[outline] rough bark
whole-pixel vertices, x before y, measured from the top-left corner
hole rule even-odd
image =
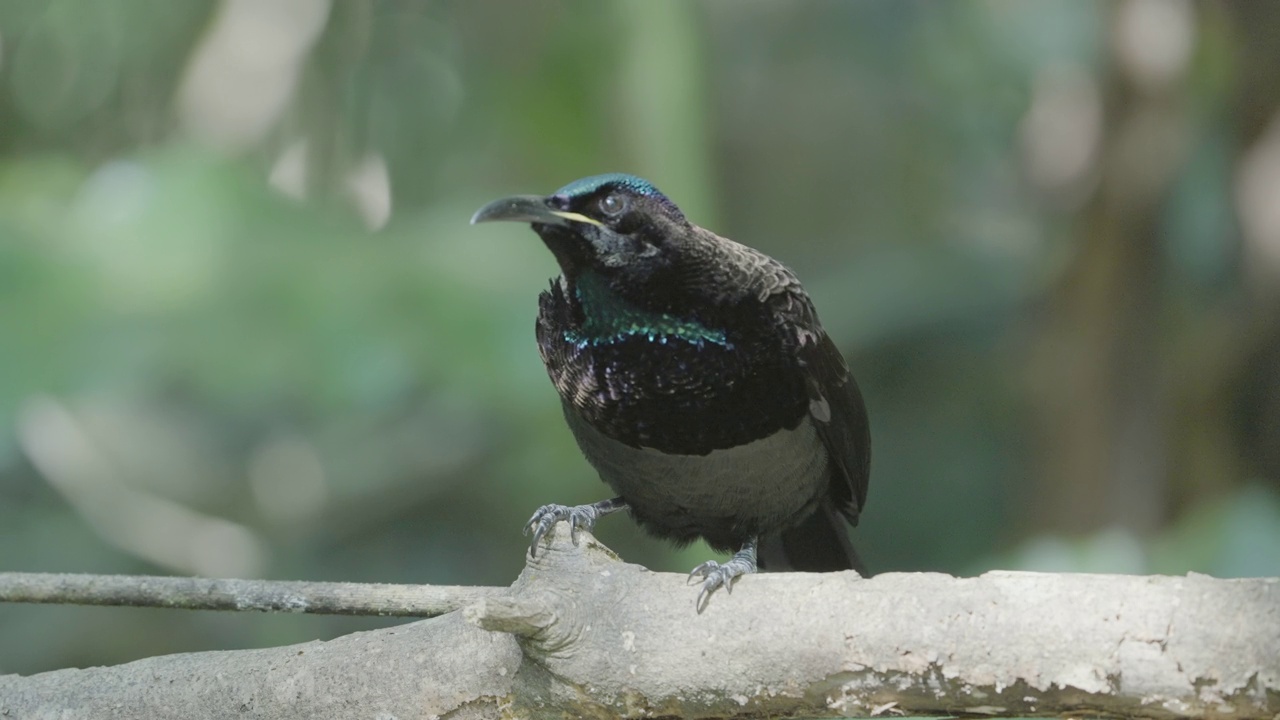
[[[276,581],[143,576],[27,573],[0,572],[0,602],[170,608],[192,610],[218,610],[434,618],[506,590],[501,588],[294,581]]]
[[[896,714],[1117,715],[1159,718],[1188,717],[1273,718],[1280,710],[1280,579],[1222,580],[1202,576],[1150,577],[993,572],[973,579],[931,574],[887,574],[864,580],[852,573],[759,575],[742,578],[731,594],[718,592],[701,615],[694,610],[695,589],[682,577],[623,563],[589,536],[575,549],[561,524],[548,551],[531,561],[510,591],[432,620],[291,647],[157,657],[115,667],[0,677],[0,718],[277,718],[600,717],[633,716],[724,717],[778,714],[821,716]]]

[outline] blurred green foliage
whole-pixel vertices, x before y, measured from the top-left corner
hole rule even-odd
[[[828,329],[846,351],[870,405],[875,449],[869,507],[854,537],[874,569],[975,572],[990,568],[1280,575],[1280,350],[1274,269],[1252,259],[1237,216],[1236,173],[1260,134],[1243,123],[1240,97],[1262,98],[1238,58],[1253,21],[1217,4],[1186,5],[1192,44],[1184,69],[1156,90],[1124,79],[1121,5],[1067,0],[964,2],[453,2],[281,0],[11,0],[0,5],[0,570],[220,574],[384,582],[508,584],[523,565],[522,522],[542,502],[591,502],[605,491],[573,446],[532,341],[536,295],[557,269],[534,235],[513,227],[468,227],[470,212],[497,194],[549,191],[578,176],[620,170],[648,176],[700,223],[785,260],[807,281]],[[378,625],[380,621],[13,606],[0,608],[0,673],[115,662],[164,652],[288,643]],[[1031,143],[1067,144],[1073,126],[1035,135],[1038,94],[1061,67],[1097,93],[1095,156],[1069,183],[1038,182]],[[1108,168],[1108,157],[1125,157],[1124,110],[1146,103],[1178,120],[1177,156],[1149,203],[1099,203],[1145,181]],[[1127,331],[1103,348],[1137,360],[1090,385],[1075,370],[1112,364],[1087,338],[1127,312],[1094,287],[1144,288],[1136,327],[1156,329],[1141,348]],[[602,523],[598,534],[627,560],[682,572],[709,551],[667,548],[620,519]],[[1143,254],[1112,260],[1095,217],[1143,215],[1157,240]],[[1101,459],[1064,480],[1062,456]],[[1088,435],[1090,407],[1116,423]],[[1060,114],[1088,107],[1088,91]]]

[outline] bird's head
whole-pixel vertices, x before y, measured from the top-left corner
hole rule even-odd
[[[583,178],[567,185],[548,196],[523,195],[499,199],[484,206],[473,215],[471,223],[494,221],[528,222],[552,252],[569,282],[573,283],[582,275],[590,273],[617,287],[643,288],[672,283],[691,258],[692,227],[679,208],[647,181],[627,174],[607,174]]]

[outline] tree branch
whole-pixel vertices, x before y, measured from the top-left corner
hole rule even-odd
[[[482,599],[506,592],[506,588],[248,580],[142,576],[25,573],[0,573],[0,602],[148,607],[202,610],[285,612],[319,614],[433,617],[453,611]]]
[[[532,560],[512,588],[435,619],[298,646],[153,658],[117,667],[0,677],[0,718],[34,716],[132,718],[187,717],[354,718],[633,716],[726,717],[776,715],[828,716],[881,714],[1096,715],[1160,718],[1272,719],[1280,711],[1280,579],[1220,580],[1203,576],[1147,577],[996,572],[972,579],[932,574],[887,574],[864,580],[852,573],[755,575],[743,578],[731,594],[717,593],[703,614],[694,612],[695,591],[682,577],[622,563],[587,534],[576,549],[562,524],[548,550]]]

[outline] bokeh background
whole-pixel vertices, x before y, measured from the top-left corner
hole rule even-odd
[[[1145,0],[831,1],[99,0],[6,0],[0,4],[0,570],[187,574],[288,579],[508,585],[523,566],[522,522],[542,502],[592,502],[607,493],[574,447],[532,342],[536,296],[557,269],[534,235],[520,226],[467,226],[471,211],[498,195],[550,191],[579,176],[621,170],[649,177],[701,224],[774,255],[798,270],[861,383],[870,409],[875,447],[869,505],[854,538],[874,569],[976,573],[995,568],[1146,573],[1280,574],[1280,74],[1280,4]],[[111,663],[167,652],[252,647],[329,637],[390,621],[69,607],[0,606],[0,673]],[[703,546],[675,551],[615,517],[598,527],[601,538],[633,563],[680,572],[711,555]]]

